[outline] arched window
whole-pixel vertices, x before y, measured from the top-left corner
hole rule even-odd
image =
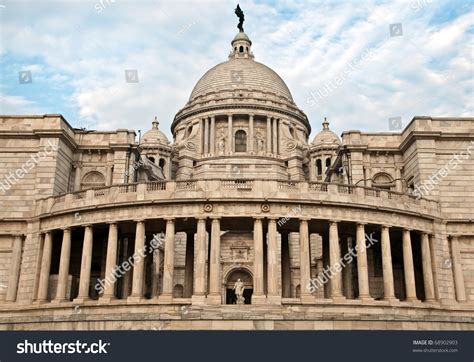
[[[242,46],[240,46],[239,50],[241,54],[244,50],[244,47]]]
[[[322,163],[320,159],[317,159],[316,162],[317,176],[321,176],[322,174]]]
[[[148,157],[148,158],[151,162],[155,163],[155,158],[153,157]]]
[[[383,173],[377,173],[373,178],[372,187],[390,190],[391,188],[395,186],[393,180],[393,179],[389,174],[385,173],[381,172]]]
[[[331,165],[331,158],[327,158],[326,161],[326,168],[329,168]]]
[[[105,177],[100,172],[96,171],[92,171],[90,172],[89,172],[83,177],[81,185],[81,189],[83,190],[92,188],[105,186]]]
[[[246,152],[247,150],[247,136],[246,132],[242,130],[238,130],[235,134],[235,152]]]
[[[164,169],[166,163],[165,159],[161,158],[160,157],[159,163],[159,167],[163,169]]]

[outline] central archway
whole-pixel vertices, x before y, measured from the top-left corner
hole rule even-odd
[[[233,289],[236,281],[239,279],[244,283],[244,292],[243,296],[245,300],[245,304],[251,304],[251,300],[253,292],[253,278],[249,271],[240,268],[232,271],[228,274],[225,284],[226,300],[226,304],[236,304],[237,299],[235,293]]]

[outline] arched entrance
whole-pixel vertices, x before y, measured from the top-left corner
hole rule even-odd
[[[237,269],[231,272],[230,272],[226,280],[225,286],[226,296],[226,304],[236,304],[237,299],[235,293],[233,289],[236,281],[239,279],[244,283],[244,292],[243,296],[245,300],[245,304],[251,304],[251,299],[253,291],[253,279],[251,275],[247,270],[243,269]]]

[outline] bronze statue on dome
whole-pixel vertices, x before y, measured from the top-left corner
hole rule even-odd
[[[239,22],[237,26],[240,32],[244,32],[243,25],[245,18],[244,19],[244,14],[239,5],[238,3],[236,10],[235,8],[235,13],[239,19]]]

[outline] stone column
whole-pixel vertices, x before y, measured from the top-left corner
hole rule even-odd
[[[143,286],[145,259],[146,252],[145,247],[145,227],[144,220],[136,220],[136,226],[135,245],[133,258],[134,262],[133,271],[132,292],[127,301],[132,303],[139,302],[143,297]]]
[[[211,117],[210,118],[211,123],[210,130],[210,148],[209,153],[212,155],[216,154],[215,153],[215,141],[216,137],[215,128],[215,117],[213,116]]]
[[[18,285],[19,277],[20,273],[20,269],[22,250],[23,239],[21,235],[16,235],[13,240],[13,244],[11,258],[11,264],[9,276],[8,281],[8,287],[6,297],[6,302],[15,302],[17,297]]]
[[[159,302],[166,304],[171,302],[173,298],[173,294],[174,280],[173,282],[174,274],[174,249],[175,227],[175,218],[171,218],[166,220],[166,229],[165,242],[164,259],[163,282],[163,289],[162,293],[159,298]]]
[[[253,152],[254,150],[254,142],[255,144],[254,135],[254,116],[255,115],[251,114],[249,116],[249,131],[248,146],[248,150],[249,152]]]
[[[194,259],[194,231],[190,232],[187,232],[185,252],[185,268],[184,287],[184,291],[183,296],[186,298],[191,298],[193,291],[193,281]]]
[[[397,166],[395,168],[395,176],[396,182],[395,180],[396,186],[396,191],[399,192],[403,192],[403,186],[401,176],[401,168]]]
[[[358,223],[357,226],[356,236],[357,254],[357,263],[358,279],[359,295],[359,299],[364,300],[372,299],[370,295],[369,286],[368,268],[367,259],[367,253],[365,235],[365,227],[363,223]]]
[[[102,297],[99,299],[104,302],[110,302],[110,300],[115,299],[115,293],[116,277],[113,273],[115,268],[117,264],[117,253],[118,231],[118,224],[112,221],[109,225],[109,229],[107,247],[106,265],[104,285],[104,291]]]
[[[233,151],[234,140],[233,137],[233,122],[232,115],[228,115],[228,138],[227,147],[228,153],[232,153]]]
[[[428,233],[423,233],[421,241],[422,265],[423,271],[423,276],[425,295],[425,302],[431,302],[435,301],[435,296],[433,275],[432,268],[431,255],[429,237]]]
[[[310,284],[311,275],[310,256],[311,254],[310,251],[309,234],[308,219],[300,219],[299,229],[300,249],[300,295],[302,303],[310,303],[314,302],[314,298],[311,294],[308,288]]]
[[[153,253],[153,257],[152,270],[153,270],[152,277],[152,298],[156,300],[158,296],[159,292],[159,288],[160,268],[162,255],[161,257],[161,251],[159,247],[158,247],[154,249]]]
[[[264,293],[264,271],[263,238],[263,230],[262,219],[257,216],[254,220],[254,229],[253,233],[254,243],[254,266],[253,287],[252,304],[262,304],[266,303],[266,297]]]
[[[91,266],[93,247],[93,230],[91,225],[85,225],[84,237],[82,255],[80,276],[79,287],[79,292],[77,297],[73,302],[80,303],[89,299],[90,276],[91,274]]]
[[[209,120],[208,118],[204,118],[204,153],[205,155],[209,154]]]
[[[75,163],[76,167],[74,185],[74,191],[78,191],[81,190],[82,170],[82,152],[79,154],[77,162]]]
[[[205,146],[206,142],[205,133],[205,118],[201,118],[200,121],[201,140],[201,154],[204,155],[205,153]]]
[[[278,130],[277,123],[278,125],[278,120],[277,118],[273,118],[273,122],[272,141],[272,145],[273,145],[272,149],[272,153],[275,155],[279,154],[278,153]]]
[[[70,260],[71,242],[71,232],[70,228],[64,228],[63,231],[63,236],[61,249],[60,260],[59,273],[58,278],[57,289],[55,298],[54,302],[61,302],[67,300],[67,290],[69,271]]]
[[[220,218],[213,218],[211,226],[211,240],[210,251],[209,270],[210,268],[209,277],[209,294],[207,297],[207,304],[221,304],[222,302],[221,294],[220,271],[220,227]]]
[[[267,130],[266,145],[267,153],[271,153],[272,151],[272,134],[271,121],[271,117],[267,117]]]
[[[368,166],[364,166],[363,168],[364,174],[364,183],[365,187],[370,187],[372,186],[371,179],[371,174],[370,170]]]
[[[44,234],[44,240],[42,258],[40,275],[39,284],[38,295],[38,299],[37,297],[38,302],[46,302],[48,299],[48,293],[50,270],[51,265],[52,249],[52,236],[50,230]]]
[[[417,300],[416,295],[416,289],[415,282],[414,269],[412,249],[410,231],[405,229],[403,232],[403,253],[404,271],[405,279],[406,297],[406,301],[413,301]]]
[[[382,225],[381,232],[381,241],[382,263],[383,272],[384,294],[384,299],[390,301],[396,300],[394,292],[394,286],[393,271],[391,254],[391,250],[389,230],[389,226]]]
[[[267,254],[268,270],[267,274],[268,284],[268,289],[267,302],[274,304],[281,304],[281,289],[279,288],[278,275],[278,263],[280,262],[278,245],[277,232],[277,226],[276,219],[268,219],[268,245]]]
[[[194,290],[192,298],[192,304],[205,304],[206,282],[206,257],[207,253],[206,242],[206,218],[197,218],[197,225],[196,242],[197,244],[195,258]]]
[[[465,290],[464,277],[462,267],[462,260],[459,246],[459,242],[458,237],[454,236],[451,239],[452,266],[455,286],[456,298],[458,302],[466,302],[466,294]]]
[[[339,299],[344,298],[342,292],[342,272],[341,274],[342,267],[340,264],[340,258],[341,258],[339,241],[338,228],[337,221],[329,221],[329,246],[330,250],[329,254],[330,258],[330,265],[332,269],[334,274],[331,280],[331,298],[335,299]]]

